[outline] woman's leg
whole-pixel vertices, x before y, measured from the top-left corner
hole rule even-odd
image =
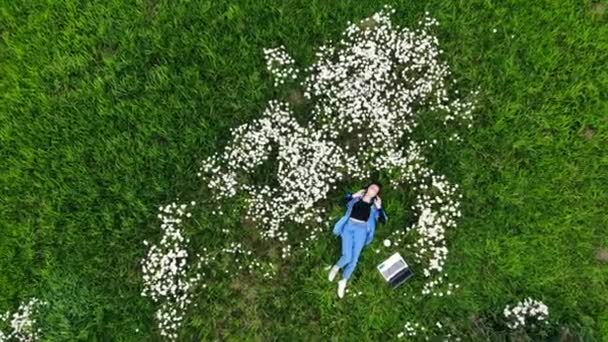
[[[353,246],[353,242],[354,236],[348,221],[345,226],[341,236],[342,244],[342,255],[336,264],[339,268],[342,268],[351,262],[352,256]]]
[[[353,237],[351,257],[350,261],[344,270],[343,279],[349,279],[351,275],[355,269],[361,252],[364,246],[365,241],[367,233],[366,234],[366,229],[356,228],[353,233]]]

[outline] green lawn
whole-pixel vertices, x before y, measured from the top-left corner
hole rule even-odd
[[[427,11],[439,21],[438,34],[446,58],[464,91],[480,87],[480,99],[473,128],[463,136],[462,144],[445,147],[434,159],[437,168],[461,187],[463,216],[457,230],[450,232],[447,270],[450,280],[461,285],[452,298],[410,298],[407,285],[396,292],[384,287],[375,267],[381,260],[371,249],[363,254],[351,287],[364,295],[339,300],[323,269],[339,256],[339,243],[329,232],[315,246],[311,257],[298,257],[281,265],[280,274],[273,280],[242,276],[209,276],[208,288],[198,290],[198,307],[191,310],[181,335],[184,340],[392,340],[409,320],[432,327],[439,320],[463,340],[499,340],[524,338],[508,332],[501,323],[502,309],[528,296],[541,299],[550,309],[549,337],[531,333],[532,339],[608,340],[608,264],[597,259],[597,253],[608,248],[608,4],[583,1],[360,1],[161,1],[107,1],[93,4],[70,1],[11,1],[0,4],[0,310],[13,310],[31,295],[49,301],[39,320],[46,341],[158,341],[153,303],[142,295],[140,260],[146,255],[142,241],[159,238],[157,207],[179,198],[199,201],[207,196],[196,174],[200,160],[225,146],[230,129],[259,116],[270,98],[284,98],[266,71],[262,49],[283,44],[302,68],[312,63],[316,47],[338,36],[349,22],[369,17],[386,3],[397,9],[395,23],[413,27]],[[238,212],[217,221],[200,212],[200,226],[188,228],[195,244],[219,245],[219,226],[239,226]],[[389,191],[383,200],[392,211],[392,222],[378,228],[375,243],[379,245],[390,229],[406,225],[409,195]],[[340,193],[336,192],[334,212],[340,211]]]

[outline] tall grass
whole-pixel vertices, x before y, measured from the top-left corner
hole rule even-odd
[[[348,21],[363,18],[376,11],[382,4],[369,1],[233,1],[229,2],[153,1],[86,3],[67,1],[20,1],[2,2],[0,11],[0,310],[12,310],[26,297],[39,296],[50,302],[40,322],[47,340],[157,340],[151,302],[142,297],[139,263],[146,250],[140,241],[157,237],[156,208],[174,198],[199,199],[206,195],[196,180],[197,161],[219,149],[228,137],[228,129],[257,117],[268,99],[276,95],[264,65],[263,48],[284,44],[301,66],[311,64],[315,47],[329,39],[336,39]],[[458,183],[464,196],[460,229],[452,233],[448,274],[462,289],[451,301],[417,300],[383,287],[374,268],[381,257],[370,251],[363,254],[352,287],[364,295],[339,301],[323,269],[337,257],[340,244],[329,234],[310,257],[289,263],[285,273],[270,283],[244,277],[222,278],[201,293],[183,334],[184,339],[277,340],[382,340],[394,337],[408,320],[432,325],[440,319],[469,340],[523,338],[509,333],[500,323],[502,308],[529,295],[543,300],[550,307],[551,336],[576,336],[596,341],[608,338],[608,266],[596,257],[599,250],[608,248],[608,142],[607,99],[608,4],[586,1],[492,2],[484,1],[386,1],[397,9],[396,21],[405,26],[416,23],[427,9],[440,22],[439,37],[451,68],[464,87],[482,85],[477,124],[458,149],[445,148],[436,158],[437,167]],[[408,220],[408,194],[395,191],[383,198],[394,220],[377,231],[376,242]],[[201,218],[197,239],[213,241],[219,221]]]

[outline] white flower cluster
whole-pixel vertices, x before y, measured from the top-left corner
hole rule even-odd
[[[404,326],[404,330],[396,335],[400,339],[406,336],[411,338],[415,337],[417,341],[418,340],[422,340],[429,341],[430,339],[429,335],[435,335],[435,337],[444,330],[444,325],[439,321],[436,322],[434,327],[428,328],[418,323],[408,322]],[[452,336],[452,334],[443,332],[444,336],[444,341],[448,341],[454,337],[453,341],[461,342],[461,338],[457,336]]]
[[[350,289],[347,287],[345,291],[345,292],[350,294],[350,297],[356,297],[364,295],[362,291],[357,291]]]
[[[547,319],[549,314],[548,306],[540,301],[530,298],[526,298],[523,302],[521,301],[512,307],[508,305],[504,309],[503,313],[507,321],[507,326],[511,329],[517,329],[521,327],[525,327],[529,321],[543,322],[548,323]],[[533,327],[534,323],[532,323]]]
[[[156,303],[160,303],[155,315],[161,335],[171,340],[177,339],[177,330],[182,323],[184,311],[191,302],[192,288],[199,282],[201,275],[198,271],[203,258],[199,258],[194,266],[188,264],[189,254],[187,250],[189,239],[183,236],[183,232],[181,227],[182,219],[190,216],[188,203],[179,205],[174,202],[164,207],[160,207],[158,217],[162,220],[161,229],[163,234],[159,244],[150,246],[146,257],[142,260],[143,284],[142,296],[150,297]],[[145,246],[149,245],[148,241],[144,241]],[[196,204],[193,200],[190,207]]]
[[[345,175],[341,170],[355,159],[347,157],[343,150],[325,136],[323,131],[316,131],[300,125],[286,103],[272,100],[260,119],[232,130],[233,142],[225,148],[221,154],[216,153],[205,160],[200,170],[210,176],[207,185],[217,199],[234,196],[240,190],[248,193],[249,209],[246,218],[259,223],[261,236],[265,238],[275,238],[283,242],[288,240],[288,232],[280,229],[285,221],[317,225],[316,229],[311,229],[308,240],[313,240],[323,228],[318,226],[323,220],[324,209],[315,207],[316,203],[325,198],[330,190],[335,188],[334,183]],[[252,172],[269,158],[274,146],[277,151],[276,158],[278,165],[276,177],[279,185],[274,188],[264,185],[247,184],[239,182],[240,176]],[[288,257],[290,250],[287,246],[283,253]]]
[[[414,141],[410,136],[417,124],[416,119],[421,107],[443,116],[446,125],[450,122],[465,122],[471,119],[472,103],[451,97],[448,91],[449,67],[438,59],[441,52],[436,38],[426,31],[437,22],[427,16],[421,29],[413,30],[393,26],[390,19],[392,8],[388,7],[365,20],[366,25],[351,24],[338,44],[322,46],[317,54],[318,61],[306,70],[310,73],[302,83],[305,97],[313,101],[312,120],[303,126],[299,124],[287,103],[271,100],[261,118],[232,130],[232,141],[221,154],[216,154],[203,161],[199,176],[204,173],[207,185],[217,199],[234,196],[239,192],[248,192],[250,219],[259,221],[262,236],[287,242],[288,234],[284,227],[286,220],[304,224],[311,232],[307,242],[317,237],[319,232],[329,226],[323,210],[316,205],[336,188],[335,184],[348,178],[367,179],[372,170],[389,172],[393,185],[409,181],[414,189],[421,191],[416,207],[422,213],[417,227],[421,236],[415,247],[422,249],[420,256],[430,255],[427,277],[432,270],[441,272],[447,252],[444,241],[444,230],[455,224],[453,219],[460,215],[457,202],[453,197],[455,189],[442,176],[425,167],[424,148],[433,146],[438,142]],[[276,156],[276,186],[243,184],[242,180],[270,158],[274,151]],[[284,255],[289,255],[289,247],[284,246]]]
[[[400,332],[397,336],[399,338],[403,338],[404,336],[413,337],[414,337],[422,333],[426,332],[426,327],[422,326],[418,323],[414,323],[407,321],[404,325],[404,331]]]
[[[427,281],[424,285],[422,291],[422,295],[429,295],[442,297],[443,295],[449,296],[453,294],[455,289],[459,288],[460,285],[449,282],[447,284],[447,289],[444,291],[437,289],[439,286],[444,284],[444,280],[447,278],[447,274],[440,274],[432,280]]]
[[[264,49],[264,54],[266,61],[268,71],[274,76],[274,86],[276,87],[285,83],[286,80],[291,79],[297,79],[298,69],[294,67],[294,60],[286,51],[284,46],[280,46],[275,48],[268,48]]]
[[[0,329],[0,342],[9,341],[36,341],[40,339],[40,328],[35,329],[36,320],[33,316],[35,312],[35,307],[39,305],[45,305],[49,303],[41,301],[36,298],[32,298],[26,303],[21,303],[16,312],[11,315],[9,311],[3,314],[0,314],[0,327],[3,327],[10,320],[10,332],[5,332]]]
[[[256,271],[263,272],[262,277],[271,278],[277,274],[273,263],[263,264],[251,257],[252,251],[243,249],[241,243],[233,242],[215,252],[208,252],[206,247],[202,247],[204,255],[196,254],[196,259],[188,253],[189,238],[185,237],[182,225],[184,219],[192,217],[190,212],[197,202],[193,201],[188,204],[178,204],[174,202],[168,205],[159,207],[158,218],[162,220],[161,229],[163,233],[159,245],[152,245],[144,239],[143,244],[150,247],[145,258],[141,260],[143,284],[142,296],[149,297],[159,305],[155,315],[161,335],[169,340],[174,340],[178,338],[178,330],[183,323],[185,311],[191,302],[194,288],[201,283],[206,274],[202,269],[203,265],[208,266],[215,261],[217,256],[222,253],[235,256],[235,262],[224,267],[224,273],[231,274],[238,270],[247,269],[249,273]],[[206,288],[208,284],[202,283],[202,288]],[[242,266],[241,260],[249,263]],[[231,267],[235,268],[234,272]]]
[[[414,251],[415,261],[422,263],[426,261],[427,265],[422,274],[429,279],[434,274],[438,279],[428,281],[423,287],[422,294],[426,295],[430,294],[440,296],[452,294],[453,289],[459,286],[449,283],[446,291],[436,290],[437,285],[442,284],[445,276],[441,276],[448,253],[445,233],[448,228],[453,228],[457,227],[456,220],[461,216],[459,199],[463,194],[457,194],[458,185],[449,183],[443,175],[436,175],[431,169],[419,168],[417,179],[417,184],[412,182],[414,189],[419,191],[412,209],[420,213],[417,222],[406,230],[397,230],[392,232],[394,244],[400,244],[407,236],[407,231],[411,229],[418,237],[415,242],[406,244],[407,250]]]
[[[442,52],[430,29],[438,23],[426,14],[420,28],[413,30],[393,25],[389,16],[395,11],[389,6],[361,22],[349,25],[338,42],[322,46],[317,53],[317,62],[305,70],[307,74],[301,83],[304,97],[312,105],[310,120],[301,123],[286,102],[271,99],[260,118],[231,130],[231,140],[222,151],[204,159],[198,173],[218,206],[217,215],[223,215],[222,200],[241,194],[245,195],[247,207],[246,219],[254,222],[262,239],[274,239],[280,243],[282,258],[290,257],[296,245],[308,253],[310,244],[329,230],[335,218],[328,218],[322,204],[341,181],[368,180],[373,170],[388,175],[392,186],[406,184],[419,194],[413,207],[421,217],[411,228],[418,238],[413,244],[406,244],[405,238],[409,229],[394,231],[387,245],[392,246],[404,245],[416,251],[416,261],[425,265],[424,276],[441,275],[448,252],[445,241],[445,230],[456,226],[455,220],[460,214],[456,193],[457,186],[449,183],[444,176],[430,169],[427,156],[438,141],[421,140],[416,128],[422,115],[440,119],[445,126],[471,127],[473,101],[461,99],[457,90],[452,91],[449,67],[439,59]],[[159,247],[151,247],[144,270],[147,294],[157,300],[162,297],[169,304],[159,316],[166,336],[175,337],[175,329],[182,318],[180,313],[189,301],[188,290],[199,280],[198,276],[187,278],[187,240],[182,237],[179,218],[166,218],[162,214],[164,235]],[[283,47],[264,50],[269,69],[275,78],[275,86],[298,77],[294,62]],[[289,222],[302,226],[309,235],[303,239],[287,229]],[[428,279],[423,294],[436,293],[435,286],[442,282],[442,277],[435,280]],[[258,178],[271,179],[271,184],[252,184],[248,180]],[[456,133],[445,132],[446,141],[460,140]]]

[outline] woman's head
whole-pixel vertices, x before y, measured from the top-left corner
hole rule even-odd
[[[367,197],[368,196],[373,197],[379,195],[379,193],[381,189],[381,184],[377,182],[370,182],[365,188]]]

